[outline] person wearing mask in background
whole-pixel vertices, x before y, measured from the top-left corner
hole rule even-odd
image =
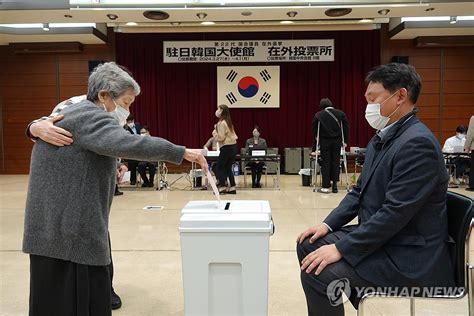
[[[252,130],[253,137],[246,140],[246,146],[245,151],[247,155],[252,155],[252,150],[267,150],[267,145],[266,140],[261,137],[259,125],[255,125],[253,131]],[[256,158],[247,163],[247,166],[250,167],[252,176],[252,188],[261,188],[260,180],[263,169],[265,165],[264,161],[260,161]]]
[[[341,147],[347,144],[349,133],[349,125],[346,116],[344,112],[333,107],[332,102],[326,98],[320,100],[320,106],[321,110],[315,114],[312,123],[312,128],[314,140],[313,153],[317,150],[316,145],[318,134],[319,132],[319,148],[321,155],[322,188],[317,190],[321,193],[330,193],[331,183],[332,180],[332,193],[338,193],[337,183],[339,179]],[[344,134],[340,133],[342,128]],[[342,137],[344,135],[344,144]]]
[[[127,131],[134,135],[138,135],[140,134],[141,126],[139,123],[135,123],[135,119],[132,113],[127,118],[126,123],[124,127]],[[137,171],[138,163],[140,162],[133,160],[127,160],[128,168],[130,172],[130,185],[135,185],[136,183]]]
[[[114,63],[106,63],[97,67],[89,77],[87,100],[69,106],[62,111],[64,117],[56,123],[61,135],[74,135],[74,141],[67,146],[57,147],[37,139],[33,148],[25,216],[23,251],[30,255],[30,315],[111,315],[110,242],[108,235],[109,214],[116,180],[116,157],[120,156],[129,158],[167,160],[179,163],[184,159],[200,164],[207,172],[207,163],[199,150],[188,149],[173,144],[163,139],[152,137],[133,137],[122,128],[129,113],[129,108],[141,90],[134,79]]]
[[[442,149],[443,153],[454,153],[458,148],[463,150],[466,138],[466,130],[463,125],[459,125],[456,129],[456,135],[450,137],[446,140]],[[455,164],[456,168],[456,172],[454,182],[456,185],[460,184],[463,180],[464,171],[467,166],[469,166],[469,161],[461,157],[456,157],[454,158],[449,158],[450,162]]]
[[[464,149],[466,153],[470,153],[470,162],[469,183],[468,188],[465,189],[468,191],[474,191],[474,114],[470,119],[468,127],[468,129],[464,146]]]
[[[142,187],[154,187],[154,179],[156,172],[156,171],[158,164],[157,162],[141,161],[138,164],[138,171],[143,181]],[[152,136],[150,134],[149,128],[145,125],[141,127],[140,131],[140,135],[146,137]],[[146,171],[148,167],[149,175],[149,179],[148,176],[147,178]]]
[[[216,173],[219,182],[218,185],[220,194],[236,194],[236,185],[232,167],[235,161],[235,158],[237,154],[237,136],[234,130],[230,114],[230,111],[227,105],[222,104],[218,106],[215,114],[218,120],[212,135],[217,138],[217,141],[220,147],[220,152],[217,164]],[[225,184],[227,179],[229,179],[229,187],[227,188]]]
[[[340,284],[333,288],[328,285],[342,281],[342,285],[351,289],[349,299],[356,309],[364,288],[388,287],[399,290],[412,288],[420,290],[436,288],[447,291],[454,290],[454,273],[450,255],[446,204],[447,200],[448,175],[439,143],[432,133],[416,116],[415,106],[421,89],[421,79],[412,65],[392,63],[376,67],[366,77],[368,84],[365,96],[367,103],[365,114],[366,120],[377,132],[368,144],[364,167],[356,185],[323,222],[302,232],[297,239],[297,252],[300,264],[301,281],[306,297],[309,316],[324,315],[339,316],[345,314]],[[357,225],[345,226],[355,218],[359,218]]]

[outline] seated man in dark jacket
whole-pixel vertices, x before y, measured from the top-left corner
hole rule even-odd
[[[143,181],[142,187],[154,187],[154,180],[158,164],[158,162],[156,161],[139,161],[138,164],[138,171]],[[141,136],[151,136],[150,133],[148,126],[144,125],[139,131]],[[149,173],[149,177],[148,178],[146,174],[147,168]]]
[[[344,315],[340,292],[340,288],[352,289],[349,298],[356,308],[363,288],[372,287],[411,288],[454,287],[453,269],[448,248],[449,238],[447,228],[446,197],[448,178],[441,149],[437,140],[429,129],[417,119],[415,105],[421,89],[421,79],[413,67],[409,65],[392,63],[378,67],[367,75],[368,86],[365,96],[368,103],[365,116],[368,122],[377,132],[368,145],[364,167],[356,186],[326,218],[322,223],[308,229],[297,237],[297,251],[301,269],[301,279],[307,302],[309,315]],[[358,225],[344,226],[357,217]]]

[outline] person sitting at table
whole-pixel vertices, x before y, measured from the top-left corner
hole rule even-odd
[[[253,137],[246,140],[246,146],[245,151],[247,155],[252,155],[252,150],[267,150],[267,145],[266,140],[260,137],[260,129],[258,125],[255,125],[253,131]],[[252,188],[261,188],[260,180],[263,168],[266,164],[262,161],[260,161],[256,158],[252,158],[245,166],[250,167],[252,176]]]
[[[143,181],[142,187],[154,187],[154,179],[156,172],[158,164],[157,160],[152,162],[148,161],[139,161],[138,164],[138,171]],[[141,136],[147,137],[151,136],[149,128],[145,125],[139,130]],[[149,175],[149,179],[146,174],[146,173],[147,168],[148,168]]]
[[[456,135],[450,137],[446,140],[442,149],[443,153],[454,153],[457,151],[461,151],[464,147],[465,142],[466,138],[466,129],[463,125],[459,125],[456,129]],[[456,169],[454,182],[456,185],[461,184],[465,169],[469,166],[469,160],[461,157],[454,157],[449,160],[455,165]]]

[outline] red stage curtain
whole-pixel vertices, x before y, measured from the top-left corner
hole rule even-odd
[[[254,124],[258,124],[262,131],[262,136],[270,147],[279,147],[281,151],[285,147],[312,147],[311,122],[315,112],[319,110],[319,99],[327,97],[331,99],[336,108],[342,109],[347,115],[350,125],[349,146],[365,147],[374,132],[365,121],[364,116],[366,102],[364,97],[365,87],[364,78],[369,70],[380,63],[380,31],[371,31],[240,33],[143,34],[116,33],[116,55],[118,63],[129,68],[142,88],[142,93],[131,107],[138,123],[149,125],[152,135],[163,137],[175,143],[191,147],[200,148],[210,136],[216,120],[214,114],[217,104],[217,67],[230,65],[205,63],[195,64],[164,64],[162,42],[172,40],[213,40],[290,39],[335,39],[335,62],[307,62],[269,63],[269,65],[280,65],[280,109],[231,109],[231,115],[239,140],[238,146],[243,146],[246,139],[251,137]],[[248,66],[254,63],[236,63],[236,65]]]

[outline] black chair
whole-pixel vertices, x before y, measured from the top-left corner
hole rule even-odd
[[[460,299],[467,295],[468,299],[469,316],[474,315],[473,296],[473,277],[472,275],[474,267],[469,261],[469,239],[474,223],[473,217],[474,211],[473,206],[474,202],[471,198],[452,192],[447,192],[448,233],[454,239],[455,244],[452,248],[450,253],[454,269],[454,278],[456,286],[459,290],[456,294],[448,296],[413,297],[409,296],[397,296],[410,299],[410,315],[415,315],[415,299],[431,298],[450,299]],[[362,298],[359,304],[358,315],[364,315],[364,303],[371,297],[396,297],[383,293],[371,292],[373,293],[366,293]]]

